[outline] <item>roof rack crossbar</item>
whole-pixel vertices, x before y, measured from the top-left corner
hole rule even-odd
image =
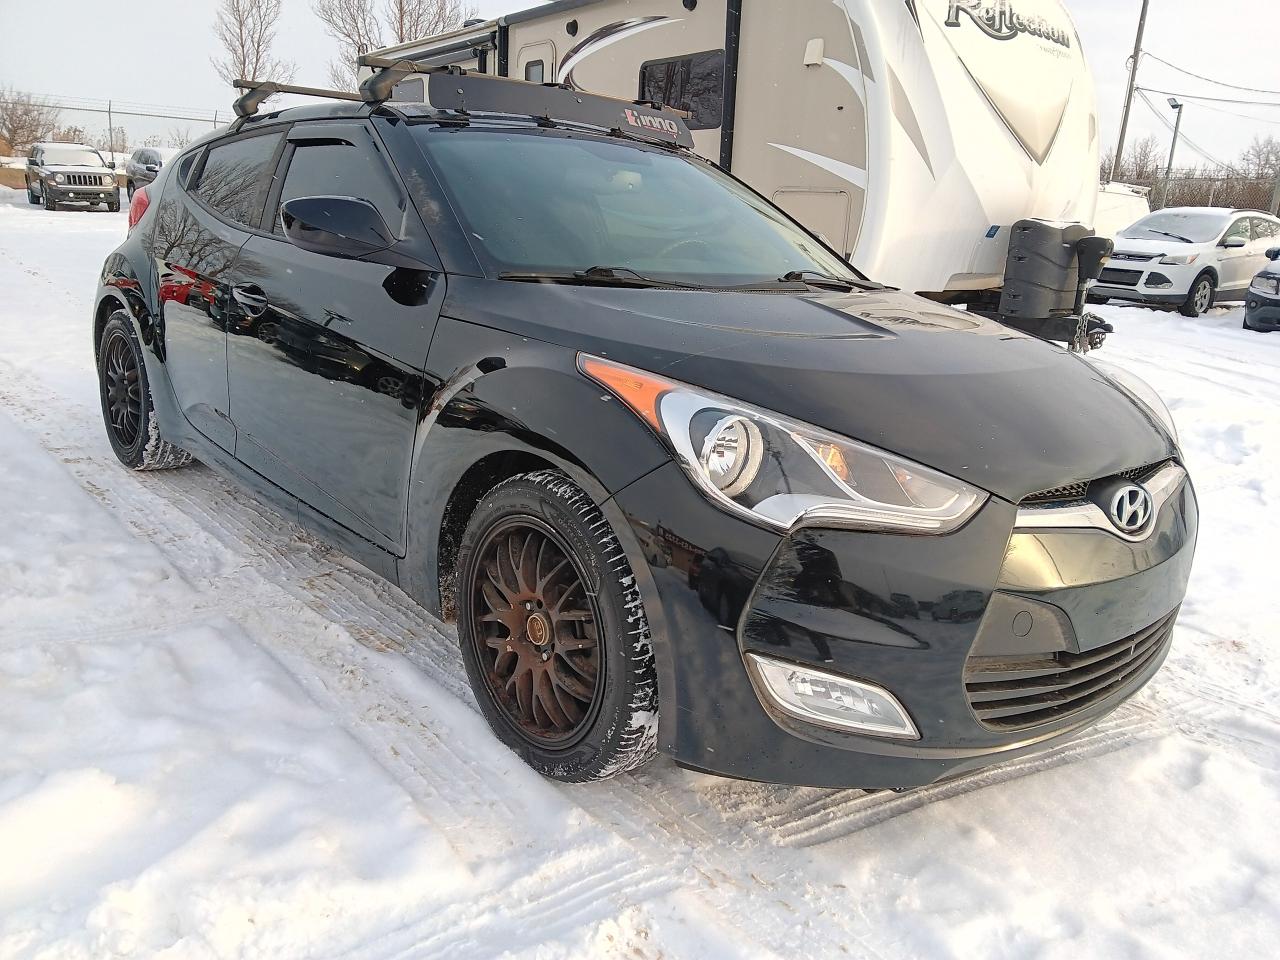
[[[278,83],[273,81],[252,81],[237,79],[232,84],[235,89],[246,91],[233,103],[233,109],[238,117],[243,118],[253,116],[267,99],[279,93],[285,93],[359,102],[363,100],[361,96],[351,92]]]
[[[439,66],[425,66],[411,60],[389,58],[366,54],[358,58],[358,66],[373,68],[374,73],[363,81],[360,88],[360,97],[367,103],[381,103],[391,98],[393,88],[401,81],[412,75],[449,74],[460,76],[466,75],[467,71],[457,65]]]

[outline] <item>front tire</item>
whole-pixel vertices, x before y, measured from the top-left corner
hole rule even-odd
[[[1184,316],[1195,318],[1207,312],[1213,305],[1215,290],[1215,285],[1212,277],[1208,272],[1197,277],[1189,292],[1188,296],[1179,309]]]
[[[598,781],[641,767],[655,756],[658,712],[656,672],[651,640],[638,588],[625,553],[606,519],[586,493],[563,474],[547,471],[514,477],[486,494],[468,523],[457,565],[458,635],[470,683],[485,716],[497,737],[540,774],[564,782]]]
[[[30,205],[41,205],[41,197],[28,183],[27,188],[27,198]]]
[[[133,180],[128,180],[126,187],[127,199],[132,203],[136,188]]]
[[[117,457],[125,466],[138,471],[169,469],[183,466],[191,462],[191,455],[161,438],[152,403],[145,365],[131,319],[124,310],[112,314],[105,325],[99,342],[98,369],[102,410],[108,438]]]
[[[52,196],[48,189],[42,189],[43,206],[46,211],[56,211],[58,207],[57,203]]]

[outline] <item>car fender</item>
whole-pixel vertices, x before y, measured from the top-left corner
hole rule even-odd
[[[457,538],[476,502],[493,486],[510,476],[550,467],[562,471],[583,488],[597,505],[605,505],[614,493],[670,460],[668,450],[636,415],[577,370],[575,351],[443,317],[429,357],[429,386],[417,430],[408,497],[408,542],[399,577],[400,585],[433,613],[447,615],[440,589],[442,567],[448,568]],[[626,540],[633,536],[614,519],[615,532]],[[628,556],[642,556],[638,544],[627,544]]]

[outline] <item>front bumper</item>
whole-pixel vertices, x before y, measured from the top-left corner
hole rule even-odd
[[[622,491],[615,499],[642,544],[647,568],[641,578],[659,652],[662,749],[684,766],[736,778],[825,787],[910,788],[1044,749],[1109,713],[1155,674],[1168,648],[1168,630],[1156,638],[1152,654],[1104,696],[1077,711],[1049,715],[1017,730],[979,720],[971,703],[972,656],[1078,655],[1081,662],[1158,624],[1170,628],[1188,581],[1198,523],[1195,495],[1187,481],[1167,503],[1148,539],[1135,544],[1098,530],[1014,530],[1017,508],[994,497],[961,531],[944,537],[918,537],[808,528],[780,537],[714,510],[671,463]],[[758,694],[743,658],[749,652],[876,684],[895,695],[921,734],[916,741],[893,740],[841,731],[793,719]]]
[[[1245,324],[1252,329],[1262,331],[1272,331],[1280,329],[1280,297],[1260,293],[1252,287],[1247,293]]]
[[[1089,292],[1091,296],[1169,305],[1181,304],[1186,300],[1195,281],[1203,269],[1203,264],[1161,264],[1159,255],[1149,260],[1111,260],[1104,269],[1101,278],[1090,286]]]
[[[114,184],[107,186],[77,186],[53,184],[43,181],[41,187],[43,194],[48,194],[54,201],[61,203],[82,202],[86,203],[119,202],[120,198],[120,191],[118,185]]]

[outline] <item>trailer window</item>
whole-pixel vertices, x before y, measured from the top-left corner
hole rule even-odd
[[[524,72],[524,79],[529,82],[541,84],[545,82],[545,63],[542,59],[526,64]]]
[[[721,126],[723,117],[725,74],[725,51],[715,50],[672,59],[650,61],[642,64],[640,76],[640,99],[661,103],[689,114],[687,125],[692,130],[714,129]]]

